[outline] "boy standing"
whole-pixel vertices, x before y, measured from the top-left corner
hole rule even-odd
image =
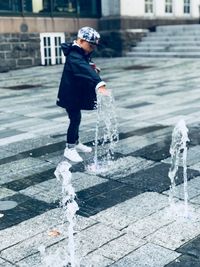
[[[66,58],[66,60],[59,88],[57,101],[57,105],[66,109],[70,121],[67,133],[67,143],[64,152],[64,157],[74,162],[79,162],[83,161],[82,157],[78,153],[78,151],[87,152],[91,152],[92,148],[85,145],[79,142],[79,128],[81,120],[81,110],[91,110],[95,109],[96,99],[96,92],[98,92],[107,95],[108,93],[105,86],[104,80],[103,82],[98,74],[99,70],[90,60],[90,56],[93,51],[99,42],[100,36],[98,32],[92,28],[88,27],[83,27],[78,31],[77,40],[72,43],[65,43],[61,45],[63,51]]]

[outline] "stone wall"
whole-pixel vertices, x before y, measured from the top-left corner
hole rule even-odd
[[[0,72],[4,72],[15,69],[37,66],[41,64],[40,47],[40,38],[39,33],[4,33],[0,34]]]
[[[110,30],[106,31],[100,31],[101,37],[101,45],[97,51],[96,55],[98,56],[107,57],[116,57],[125,56],[126,52],[130,51],[133,46],[137,46],[136,45],[139,40],[140,42],[142,37],[146,35],[148,31],[146,30]]]
[[[0,72],[5,72],[11,70],[41,65],[40,44],[40,38],[39,33],[5,33],[0,35]],[[101,42],[102,46],[95,52],[94,56],[101,57],[117,57],[125,55],[126,52],[131,50],[131,47],[135,45],[146,33],[145,31],[137,32],[133,30],[116,30],[112,31],[100,31],[101,37]],[[77,33],[73,34],[66,33],[66,41],[71,41],[75,39]]]

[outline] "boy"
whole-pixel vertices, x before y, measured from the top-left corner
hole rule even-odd
[[[82,157],[78,153],[78,151],[87,152],[91,152],[92,148],[85,145],[79,142],[79,128],[81,120],[81,110],[91,110],[95,109],[96,99],[96,92],[98,92],[107,95],[108,93],[105,86],[105,82],[98,76],[99,70],[90,60],[90,56],[93,51],[99,42],[100,36],[98,32],[92,28],[88,27],[83,27],[78,31],[77,40],[72,43],[64,44],[61,45],[63,51],[66,58],[65,64],[58,92],[57,105],[66,109],[70,121],[67,133],[67,143],[64,152],[64,157],[74,162],[79,162],[83,161]]]

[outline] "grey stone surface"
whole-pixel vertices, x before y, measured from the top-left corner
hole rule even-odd
[[[101,176],[105,177],[109,177],[116,180],[129,175],[136,172],[155,164],[155,162],[142,159],[143,158],[137,157],[128,156],[119,159],[112,163],[111,161],[111,163],[107,170],[103,171],[101,174]]]
[[[122,229],[132,223],[165,207],[168,205],[168,199],[166,196],[156,193],[147,192],[147,193],[140,194],[140,195],[136,197],[121,203],[107,210],[100,212],[96,215],[92,216],[92,218],[106,224],[107,225],[111,225],[117,229]]]
[[[198,195],[191,199],[190,202],[196,204],[200,205],[200,194],[198,194]]]
[[[167,263],[173,260],[179,256],[180,254],[176,252],[167,249],[156,245],[151,243],[148,243],[137,250],[131,253],[126,257],[122,259],[116,263],[110,266],[117,267],[121,266],[126,267],[147,267],[145,266],[152,267],[156,267],[154,266],[160,267],[164,266]]]
[[[194,198],[200,195],[200,177],[198,176],[193,179],[188,181],[187,184],[188,197],[191,202],[192,202]],[[174,197],[176,197],[180,199],[184,199],[184,184],[179,184],[181,185],[177,185],[174,191]],[[169,195],[170,191],[171,190],[167,190],[162,193]]]
[[[0,186],[0,197],[1,199],[6,197],[14,195],[16,192],[14,191]]]
[[[33,236],[34,236],[45,231],[58,224],[58,221],[60,221],[61,212],[60,209],[56,209],[49,211],[39,216],[32,218],[34,219],[27,220],[15,226],[6,229],[2,231],[0,231],[0,235],[1,239],[5,241],[0,244],[0,250],[4,250],[9,247],[11,247],[25,240],[27,240]]]
[[[101,247],[111,241],[122,235],[121,232],[111,227],[105,225],[101,223],[92,226],[82,231],[77,235],[76,242],[76,248],[78,252],[82,257],[86,255],[90,252]]]
[[[24,133],[20,134],[17,135],[13,136],[12,136],[5,138],[1,139],[1,145],[6,145],[11,143],[20,141],[30,139],[35,137],[37,136],[33,133]]]
[[[39,253],[32,255],[18,262],[17,265],[21,267],[27,267],[31,266],[36,267],[41,266],[41,257]]]
[[[44,201],[48,203],[53,203],[61,198],[62,193],[61,192],[61,187],[56,181],[56,179],[46,181],[27,188],[19,191],[21,193],[28,196]]]
[[[146,243],[144,240],[140,239],[135,235],[131,233],[128,233],[122,236],[121,236],[106,244],[100,248],[98,250],[99,255],[103,255],[106,258],[113,259],[111,260],[116,261],[124,257],[133,251],[137,249]]]
[[[36,166],[37,163],[37,166],[39,162],[44,164],[43,162],[37,159],[36,159],[29,157],[30,158],[15,161],[10,163],[5,164],[1,166],[1,174],[2,176],[9,172],[12,173],[12,172],[15,173],[31,168],[32,166]]]
[[[3,146],[3,149],[7,151],[10,151],[10,153],[15,154],[38,148],[43,147],[41,146],[46,146],[55,143],[57,143],[60,139],[59,137],[55,138],[50,138],[52,137],[48,135],[44,137],[34,138],[28,140],[24,140],[17,142],[16,142]],[[60,140],[63,140],[63,136],[62,139]]]
[[[17,265],[14,265],[0,258],[0,266],[3,267],[12,267]]]
[[[198,267],[199,265],[199,259],[196,259],[195,257],[185,254],[183,255],[181,255],[181,256],[165,266],[168,267],[190,267],[190,266],[194,267]]]
[[[200,163],[199,162],[195,164],[191,167],[194,169],[200,171]]]
[[[114,261],[110,259],[101,255],[102,254],[99,254],[98,250],[97,250],[86,256],[81,260],[82,266],[84,267],[88,266],[86,267],[105,267],[110,266],[113,262]]]
[[[8,261],[15,263],[16,263],[21,260],[38,252],[41,244],[45,246],[49,246],[58,242],[64,238],[65,238],[67,234],[67,230],[65,234],[66,235],[59,235],[56,237],[54,237],[48,236],[48,231],[47,233],[46,231],[39,234],[36,234],[27,240],[24,241],[17,244],[12,247],[6,249],[1,252],[2,257]],[[15,254],[12,253],[13,249],[15,252]]]
[[[24,159],[14,161],[3,165],[1,165],[0,174],[2,178],[1,179],[0,184],[3,184],[11,181],[20,179],[26,176],[30,175],[34,173],[37,173],[37,170],[35,169],[39,169],[40,171],[45,168],[48,169],[51,167],[51,163],[47,162],[41,160],[36,158],[29,157]]]
[[[106,261],[101,265],[106,267],[105,263],[106,264],[114,262],[110,259],[104,258],[103,255],[100,255],[96,253],[91,255],[90,254],[89,252],[94,251],[105,244],[121,235],[120,231],[118,231],[114,229],[98,223],[98,224],[93,225],[84,229],[80,232],[75,235],[77,255],[77,258],[80,259],[85,258],[85,256],[88,256],[84,260],[85,264],[87,261],[88,265],[85,266],[92,266],[93,263],[96,262],[100,265],[100,259],[104,259]],[[58,253],[59,255],[66,254],[66,249],[68,244],[68,240],[67,239],[63,239],[57,244],[55,244],[47,248],[47,255],[52,255],[53,257]],[[22,264],[27,264],[27,258],[24,263],[22,260],[19,266],[27,266]],[[37,261],[40,262],[39,255],[37,255]],[[92,263],[89,261],[90,257],[91,257],[91,259]],[[27,251],[22,247],[23,251]],[[59,261],[58,257],[57,259],[53,259]]]
[[[121,138],[116,147],[116,158],[109,170],[99,173],[87,173],[87,166],[94,161],[94,151],[89,155],[82,154],[85,163],[73,164],[72,183],[77,193],[77,201],[80,207],[76,221],[74,238],[76,250],[76,259],[81,263],[81,267],[106,267],[110,266],[151,267],[177,266],[179,260],[183,267],[187,263],[196,264],[191,257],[186,256],[192,246],[193,252],[198,248],[193,240],[199,237],[200,198],[199,183],[199,148],[200,144],[199,131],[199,75],[200,65],[199,61],[174,59],[170,60],[119,58],[96,60],[102,68],[102,77],[114,94],[117,119]],[[0,231],[0,266],[5,267],[40,267],[42,258],[39,252],[39,245],[46,246],[47,259],[54,261],[68,255],[68,224],[62,210],[53,202],[61,198],[61,184],[57,182],[53,173],[58,163],[63,160],[63,151],[65,147],[66,131],[69,121],[64,110],[57,108],[55,104],[57,90],[63,65],[20,70],[2,74],[0,80],[0,148],[0,201],[6,197],[11,201],[17,201],[17,207],[9,210],[2,211],[4,216],[0,218],[0,224],[3,230]],[[180,118],[185,120],[191,134],[188,155],[188,169],[189,218],[184,218],[183,183],[177,186],[175,192],[175,210],[169,206],[169,182],[167,178],[170,160],[169,156],[162,163],[163,153],[168,154],[172,129]],[[81,142],[93,142],[95,134],[96,112],[83,111],[83,118],[80,130]],[[35,89],[17,90],[4,89],[6,87],[29,83],[46,85]],[[58,230],[61,234],[54,238],[48,234],[53,230]],[[146,65],[151,67],[142,69]]]
[[[195,166],[195,164],[199,163],[200,154],[199,150],[200,152],[200,146],[196,145],[198,146],[192,147],[191,146],[187,152],[187,166],[191,166],[191,167]],[[163,162],[170,163],[171,163],[171,161],[169,157],[168,159],[164,160],[163,161]],[[181,167],[183,164],[183,163],[181,160],[180,163]]]
[[[52,203],[62,198],[62,187],[60,183],[56,179],[53,179],[46,181],[27,188],[19,192],[28,196],[32,196],[34,198],[44,201],[48,203]],[[74,172],[72,184],[77,192],[93,186],[97,185],[106,181],[105,179],[90,175],[78,172],[76,172],[75,174]]]
[[[141,238],[143,238],[151,234],[173,222],[175,219],[172,212],[169,207],[165,207],[167,208],[162,209],[143,218],[142,218],[131,224],[125,229],[123,230],[126,232],[132,232],[137,236]]]
[[[9,157],[15,155],[15,152],[9,151],[5,149],[1,149],[0,155],[0,159],[5,159],[3,158]]]
[[[156,244],[163,246],[172,250],[174,250],[178,248],[185,243],[192,239],[196,236],[198,235],[200,225],[199,218],[200,214],[198,212],[196,220],[194,222],[191,220],[185,220],[181,221],[181,224],[178,220],[170,224],[163,228],[161,228],[157,231],[146,237],[147,240]]]

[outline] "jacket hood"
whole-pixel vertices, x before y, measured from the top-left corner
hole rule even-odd
[[[65,56],[67,56],[70,52],[72,45],[72,43],[62,43],[61,46],[61,48]]]
[[[92,53],[92,52],[89,54],[85,55],[85,53],[83,49],[76,45],[73,45],[73,43],[62,43],[61,46],[61,48],[65,56],[68,56],[71,51],[74,50],[75,50],[82,54],[87,60],[91,58],[90,57]]]

